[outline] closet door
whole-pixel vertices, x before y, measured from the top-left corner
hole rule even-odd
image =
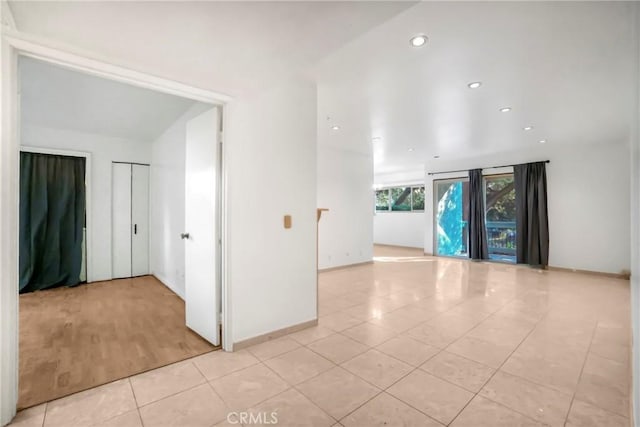
[[[150,166],[134,164],[132,166],[131,193],[131,217],[132,227],[131,264],[132,276],[139,276],[149,274],[149,174]]]
[[[132,198],[131,189],[132,171],[131,164],[119,163],[112,163],[112,274],[113,278],[123,278],[132,276],[132,266],[131,262],[132,248],[131,215],[131,206]]]

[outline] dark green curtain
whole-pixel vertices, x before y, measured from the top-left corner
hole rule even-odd
[[[485,223],[485,211],[484,198],[482,169],[469,170],[469,189],[468,193],[469,201],[469,257],[473,260],[481,260],[489,258],[488,248],[487,233]]]
[[[546,162],[536,162],[514,166],[514,179],[516,199],[516,246],[517,262],[545,268],[548,264],[549,250],[549,231],[548,224]]]
[[[19,277],[20,293],[63,286],[73,286],[79,284],[82,261],[82,250],[83,230],[85,219],[85,158],[21,152],[20,156]]]

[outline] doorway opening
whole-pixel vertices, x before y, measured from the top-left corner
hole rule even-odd
[[[75,152],[86,153],[85,194],[86,205],[80,207],[87,219],[70,218],[70,209],[58,216],[74,226],[55,229],[56,240],[32,226],[33,239],[43,241],[26,265],[51,272],[64,264],[51,254],[85,253],[84,267],[77,268],[78,258],[74,255],[70,272],[51,286],[35,287],[20,295],[18,408],[25,408],[214,350],[221,345],[222,250],[221,245],[223,200],[221,136],[222,107],[90,75],[25,56],[18,56],[20,143],[23,151],[44,151],[59,157]],[[54,173],[48,185],[64,189],[70,197],[56,198],[21,192],[21,202],[42,202],[47,206],[66,204],[68,209],[82,193]],[[43,220],[52,232],[51,209],[43,209]],[[68,252],[59,242],[67,242],[73,247]],[[208,262],[194,262],[196,252],[200,260],[205,257]],[[20,243],[28,237],[21,228]]]

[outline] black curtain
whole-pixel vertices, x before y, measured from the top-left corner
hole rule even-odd
[[[548,264],[549,246],[549,238],[547,204],[546,162],[542,162],[514,165],[514,177],[516,200],[516,244],[517,262],[545,268]]]
[[[488,249],[487,234],[485,224],[485,213],[482,169],[474,169],[469,171],[469,189],[468,193],[469,201],[469,257],[474,260],[488,259]]]
[[[82,261],[82,251],[83,229],[85,218],[85,158],[21,152],[20,156],[19,269],[19,277],[20,293],[28,292],[62,286],[72,286],[79,284]]]

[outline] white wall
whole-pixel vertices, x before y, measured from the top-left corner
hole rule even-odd
[[[374,215],[374,243],[379,244],[417,248],[424,249],[425,224],[425,217],[424,212],[379,212]]]
[[[374,184],[376,188],[408,184],[424,185],[424,167],[418,169],[408,170],[389,173],[376,173],[374,179]]]
[[[177,294],[184,299],[185,285],[184,281],[185,265],[184,243],[179,234],[185,232],[185,161],[186,139],[186,122],[213,106],[197,103],[188,110],[177,120],[159,137],[152,143],[150,189],[150,272],[154,275]]]
[[[318,268],[323,269],[371,261],[373,256],[372,223],[373,201],[372,197],[373,175],[373,160],[371,156],[324,145],[318,145],[318,160],[317,207],[330,209],[323,213],[318,229]]]
[[[232,340],[236,342],[316,319],[317,284],[316,278],[316,87],[314,83],[297,77],[252,97],[233,100],[225,111],[225,145],[227,165],[227,214],[228,280],[232,301],[230,309],[233,323]],[[284,229],[282,217],[287,214],[292,215],[292,229]]]
[[[630,203],[629,199],[630,183],[629,149],[627,143],[617,143],[588,146],[553,147],[550,143],[533,150],[455,162],[439,162],[427,165],[427,171],[466,169],[485,166],[522,163],[548,159],[552,161],[547,166],[549,228],[550,232],[550,266],[613,273],[629,272],[630,267]],[[426,222],[425,237],[425,252],[433,253],[433,203],[428,203],[425,207]],[[427,176],[426,186],[427,200],[433,200],[433,177]],[[437,179],[463,174],[439,175]]]
[[[379,212],[374,214],[373,222],[374,226],[373,240],[375,244],[380,244],[409,247],[424,249],[425,224],[426,225],[424,212]],[[398,186],[420,186],[424,185],[424,170],[405,171],[396,173],[378,174],[375,177],[375,188]],[[427,196],[425,200],[425,204],[430,202]],[[429,192],[428,189],[426,195],[428,196]]]
[[[23,123],[21,130],[21,145],[25,146],[87,152],[91,153],[92,170],[91,174],[91,203],[92,215],[91,246],[88,251],[87,263],[88,273],[93,281],[108,280],[112,278],[112,243],[111,232],[112,224],[111,220],[112,214],[111,202],[112,196],[112,161],[144,163],[151,163],[151,144],[147,142],[129,140],[99,135],[66,130],[48,128],[31,125]]]

